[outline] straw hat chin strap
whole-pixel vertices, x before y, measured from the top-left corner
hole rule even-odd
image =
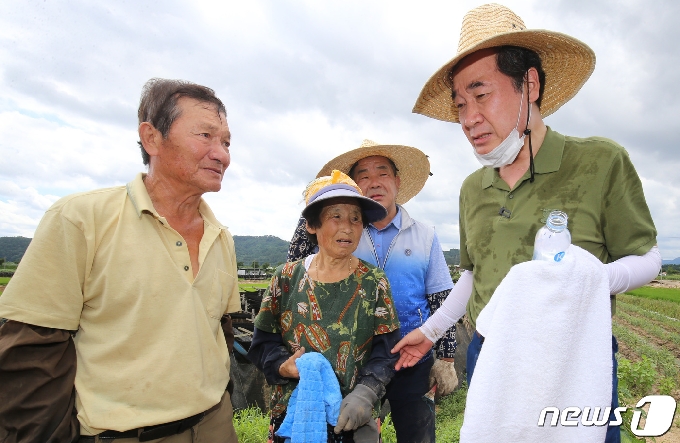
[[[531,104],[529,96],[529,85],[527,80],[527,103],[528,103],[527,110],[527,121],[525,130],[523,132],[525,136],[528,136],[529,140],[530,165],[530,182],[533,183],[535,174],[533,153],[531,135],[531,130],[529,127],[531,116]],[[528,70],[527,72],[527,78],[528,80]]]

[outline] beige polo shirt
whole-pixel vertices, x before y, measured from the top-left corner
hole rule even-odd
[[[656,230],[647,205],[640,180],[626,151],[613,141],[601,137],[581,138],[564,136],[548,128],[545,138],[535,158],[535,181],[531,184],[528,170],[511,190],[495,168],[482,168],[471,174],[463,183],[460,194],[460,214],[461,268],[473,271],[474,287],[466,309],[473,326],[479,314],[489,301],[495,290],[513,265],[531,260],[536,232],[544,223],[551,210],[566,211],[573,243],[593,254],[604,264],[628,255],[645,255],[656,243]]]
[[[0,317],[40,326],[78,331],[74,339],[77,351],[76,402],[82,434],[91,435],[106,430],[120,431],[182,419],[206,410],[219,402],[229,380],[229,357],[220,323],[221,315],[240,310],[235,252],[232,236],[216,219],[206,203],[202,201],[199,209],[204,221],[204,234],[199,247],[199,272],[194,280],[188,249],[183,239],[154,209],[143,182],[144,174],[140,174],[126,186],[98,190],[66,197],[58,201],[46,212],[22,261],[0,300]]]

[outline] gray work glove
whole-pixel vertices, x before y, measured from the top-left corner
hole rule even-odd
[[[364,425],[357,428],[354,432],[353,437],[353,441],[356,443],[378,443],[379,433],[378,426],[375,419],[369,419],[368,423]]]
[[[343,431],[349,431],[354,430],[367,423],[372,419],[372,412],[374,404],[377,402],[378,398],[374,391],[368,387],[362,384],[357,384],[352,392],[349,393],[342,401],[340,408],[340,413],[337,424],[333,430],[337,435]]]
[[[450,394],[458,385],[458,379],[455,368],[454,362],[449,362],[435,358],[435,361],[429,375],[429,383],[430,387],[436,384],[437,386],[437,391],[439,395],[444,396]]]

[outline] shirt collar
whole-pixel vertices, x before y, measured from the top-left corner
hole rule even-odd
[[[397,212],[396,214],[389,224],[384,227],[383,229],[379,229],[375,227],[372,223],[368,225],[378,231],[382,231],[388,229],[392,224],[397,230],[401,230],[402,221],[402,217],[400,209],[398,205],[397,206]]]
[[[555,172],[559,170],[563,155],[565,140],[564,136],[554,131],[547,125],[547,131],[543,142],[534,159],[534,168],[535,174],[542,174]],[[495,180],[501,180],[497,170],[498,169],[485,167],[483,173],[481,184],[483,189],[491,187]],[[527,171],[520,181],[530,178],[530,171]]]
[[[140,218],[144,212],[150,212],[155,218],[160,218],[160,216],[154,208],[147,190],[144,184],[145,173],[138,173],[132,181],[126,185],[128,195],[136,211],[139,218]]]
[[[158,219],[162,218],[155,209],[149,195],[144,183],[145,173],[139,173],[131,182],[126,185],[128,195],[136,211],[139,218],[141,218],[144,212],[150,213],[154,217]],[[204,220],[218,229],[223,230],[228,229],[218,221],[207,203],[201,198],[199,205],[199,210]]]

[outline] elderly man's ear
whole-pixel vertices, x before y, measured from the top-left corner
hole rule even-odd
[[[158,154],[159,146],[162,139],[162,135],[153,125],[148,122],[144,122],[140,124],[138,131],[141,142],[145,150],[150,156],[154,156]]]

